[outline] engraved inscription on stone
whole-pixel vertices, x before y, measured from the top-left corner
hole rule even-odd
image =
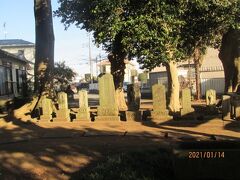
[[[180,112],[181,114],[181,116],[189,115],[193,115],[191,114],[195,111],[194,110],[191,105],[191,92],[189,88],[186,88],[182,90],[182,96],[181,101],[182,107]]]
[[[61,93],[58,93],[58,109],[56,113],[56,117],[55,120],[58,121],[70,121],[70,110],[68,108],[68,101],[67,94],[63,92],[59,92]]]
[[[127,85],[127,92],[128,106],[128,110],[133,111],[138,111],[140,107],[140,103],[141,95],[140,88],[139,84],[135,83],[136,84],[131,84]]]
[[[77,114],[76,115],[76,120],[90,120],[90,108],[88,106],[88,95],[86,90],[82,90],[78,92],[79,98],[79,109]]]
[[[42,115],[40,116],[40,120],[44,121],[48,121],[52,120],[52,111],[53,113],[52,107],[52,103],[51,99],[47,98],[46,96],[42,96],[41,104],[42,108]]]
[[[113,76],[110,74],[104,74],[100,76],[98,81],[99,85],[99,102],[100,106],[97,109],[97,115],[96,120],[120,120],[120,117],[118,116],[119,112],[118,113],[118,108],[116,100],[115,89],[113,80]]]
[[[152,86],[153,105],[153,111],[151,113],[152,118],[155,119],[159,119],[168,117],[169,111],[167,110],[166,101],[166,95],[165,86],[160,84],[156,84]]]

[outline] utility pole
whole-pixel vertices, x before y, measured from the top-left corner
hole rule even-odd
[[[7,36],[6,26],[6,22],[5,21],[3,25],[4,34],[5,40]]]
[[[98,76],[98,62],[101,62],[101,52],[96,58],[96,76]]]
[[[89,33],[89,58],[90,72],[91,84],[93,84],[93,73],[92,70],[93,72],[92,67],[92,63],[91,50],[91,33]]]
[[[97,67],[98,57],[96,57],[96,78],[98,75],[98,71]]]
[[[190,66],[191,61],[190,63],[191,60],[189,58],[188,63],[188,75],[189,87],[192,93],[192,89],[191,78],[191,64]]]

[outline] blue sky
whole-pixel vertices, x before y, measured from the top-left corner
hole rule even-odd
[[[88,47],[89,43],[89,39],[88,34],[85,30],[81,30],[73,25],[65,32],[64,27],[61,23],[59,18],[54,17],[53,22],[54,20],[55,46],[55,61],[65,61],[67,65],[74,69],[80,76],[86,73],[89,73],[90,69],[88,64],[89,54],[89,49]],[[0,0],[0,39],[5,39],[3,24],[6,23],[6,35],[7,39],[23,39],[35,43],[35,25],[33,7],[33,0]],[[96,59],[97,56],[101,55],[102,57],[107,55],[102,50],[95,47],[93,43],[91,44],[92,59]],[[52,0],[52,6],[53,10],[56,10],[58,6],[57,0]],[[96,65],[97,64],[93,63],[93,72],[94,76],[96,72]]]

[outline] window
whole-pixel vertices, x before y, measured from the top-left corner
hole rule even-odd
[[[24,70],[16,69],[16,73],[17,85],[17,92],[20,94],[23,92],[24,84],[26,80],[26,72]]]
[[[3,66],[0,66],[0,95],[6,95],[13,94],[13,90],[12,73],[11,64],[12,63],[4,61],[6,62],[3,62]]]
[[[5,88],[6,90],[5,85],[5,78],[4,67],[2,66],[0,66],[0,96],[5,94]]]

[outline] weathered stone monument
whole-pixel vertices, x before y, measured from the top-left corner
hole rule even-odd
[[[41,102],[41,106],[42,112],[40,116],[40,120],[41,122],[45,121],[50,122],[52,119],[53,108],[52,107],[52,103],[51,99],[47,98],[46,96],[42,96]]]
[[[94,119],[98,121],[99,120],[104,121],[111,120],[116,121],[116,120],[120,121],[120,117],[118,115],[119,113],[117,104],[116,100],[115,89],[113,80],[113,76],[110,74],[102,74],[104,75],[100,75],[98,82],[99,86],[99,101],[100,105],[97,109],[97,117]]]
[[[140,106],[140,102],[141,96],[140,88],[139,84],[135,83],[133,84],[131,84],[127,85],[127,97],[128,103],[127,101],[128,107],[128,111],[124,112],[126,113],[126,120],[129,121],[141,121],[141,112],[139,110]]]
[[[206,91],[206,105],[209,106],[216,105],[216,91],[212,89],[210,89]]]
[[[233,119],[240,120],[240,95],[236,93],[234,93],[231,97],[231,108],[232,108],[231,110],[232,116],[235,118]]]
[[[223,95],[222,98],[222,118],[223,120],[227,120],[231,119],[231,96],[229,95]]]
[[[156,84],[152,86],[153,105],[153,111],[151,113],[151,117],[154,119],[168,119],[170,118],[168,108],[167,110],[166,101],[166,95],[165,86],[161,84]]]
[[[70,110],[68,108],[68,98],[66,93],[65,92],[61,92],[59,93],[58,94],[58,109],[56,113],[56,118],[53,120],[60,121],[70,121]]]
[[[194,111],[194,110],[191,105],[191,92],[189,88],[184,88],[186,89],[183,89],[181,94],[182,94],[181,98],[181,102],[182,108],[180,110],[180,115],[184,117],[191,117],[195,118]]]
[[[217,113],[216,104],[216,91],[212,89],[210,89],[206,91],[206,103],[207,109],[209,113]]]
[[[138,74],[137,70],[133,69],[135,70],[131,70],[131,82],[133,85],[136,81],[136,80]]]
[[[128,106],[128,110],[132,111],[136,111],[139,110],[140,106],[140,104],[141,94],[139,85],[136,82],[135,84],[131,84],[127,85],[127,94]]]
[[[90,108],[88,106],[88,95],[86,90],[82,90],[78,92],[79,98],[79,106],[78,113],[76,114],[76,118],[77,122],[79,120],[90,120],[88,121],[92,120],[90,118]]]

